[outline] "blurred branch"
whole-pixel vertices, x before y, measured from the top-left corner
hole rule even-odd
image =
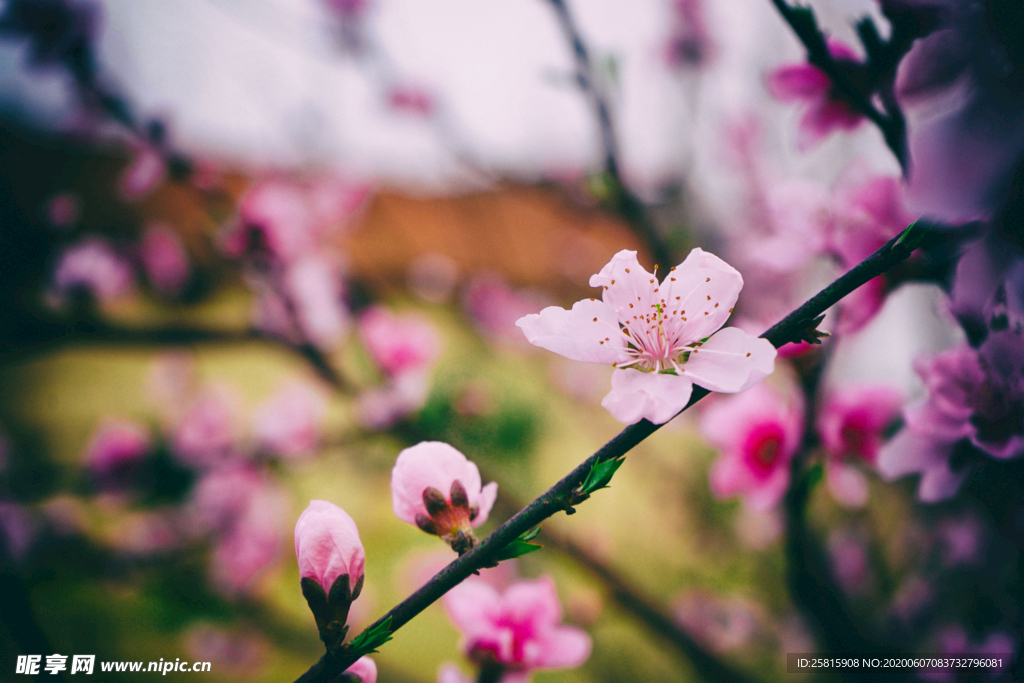
[[[580,32],[564,0],[547,0],[556,12],[561,28],[571,48],[576,68],[575,80],[589,100],[598,124],[604,158],[603,162],[604,172],[611,184],[611,199],[617,212],[627,220],[657,263],[669,267],[677,262],[661,238],[643,203],[631,192],[622,179],[617,135],[606,95],[595,77],[589,52]]]
[[[622,457],[662,426],[642,420],[627,427],[553,486],[503,524],[471,550],[460,556],[421,587],[364,630],[364,634],[381,628],[386,622],[390,624],[389,633],[393,633],[473,573],[494,563],[502,550],[520,536],[560,511],[569,511],[579,489],[595,465]],[[905,231],[885,244],[873,254],[839,278],[762,335],[778,348],[797,338],[830,307],[857,288],[908,258],[925,238],[939,239],[935,233],[924,234],[920,228],[913,225]],[[296,683],[328,683],[352,665],[363,653],[344,647],[328,652],[306,672],[297,679]],[[680,414],[709,394],[707,390],[695,386],[689,401]]]
[[[689,660],[701,678],[709,682],[730,681],[743,683],[753,680],[721,661],[692,638],[679,624],[648,596],[644,595],[623,576],[604,563],[588,550],[571,539],[546,527],[542,532],[545,547],[552,547],[566,554],[600,581],[607,589],[617,604],[644,625],[653,633],[667,642]]]
[[[863,21],[857,28],[868,54],[868,73],[875,76],[884,75],[888,82],[870,84],[868,88],[858,87],[847,70],[833,57],[824,35],[818,26],[812,10],[805,7],[793,7],[785,0],[770,0],[807,50],[807,61],[826,74],[834,86],[848,103],[865,116],[880,129],[887,145],[895,155],[905,175],[908,171],[905,120],[892,91],[891,74],[903,53],[887,50],[886,65],[878,64],[876,60],[883,53],[881,48],[886,47],[877,36],[877,32],[863,29],[867,25]],[[877,88],[880,93],[884,111],[880,111],[871,100],[871,95]],[[909,47],[909,41],[903,50]]]
[[[346,393],[354,392],[353,387],[333,366],[318,348],[308,343],[296,344],[253,328],[241,330],[221,330],[183,325],[176,325],[142,328],[119,326],[101,321],[84,318],[65,323],[48,323],[34,319],[16,324],[9,320],[4,322],[5,331],[0,336],[0,356],[6,364],[13,358],[37,354],[70,345],[86,345],[160,347],[187,346],[202,344],[241,344],[255,341],[275,345],[299,356],[309,363],[319,376],[337,390]]]

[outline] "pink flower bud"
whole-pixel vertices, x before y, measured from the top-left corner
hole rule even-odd
[[[558,669],[580,666],[589,656],[592,644],[589,636],[579,629],[560,625],[562,610],[552,580],[546,576],[538,580],[517,582],[500,594],[483,580],[475,578],[468,579],[445,595],[444,602],[450,618],[463,634],[463,649],[475,662],[503,666],[511,672],[526,673],[535,669]]]
[[[61,255],[54,272],[53,283],[57,296],[62,297],[77,289],[85,289],[101,301],[111,301],[124,293],[132,286],[133,274],[130,264],[110,246],[107,241],[97,238],[88,238],[66,249]]]
[[[423,442],[400,452],[392,472],[391,486],[393,506],[396,514],[400,519],[452,542],[461,533],[469,537],[471,527],[476,527],[485,522],[497,496],[497,484],[493,482],[482,488],[479,469],[460,452],[448,444],[440,442]]]
[[[354,590],[364,571],[365,555],[355,523],[343,509],[327,501],[313,500],[299,518],[295,527],[295,547],[301,578],[312,578],[317,581],[328,595],[336,579],[348,574],[350,590]]]
[[[373,660],[365,656],[358,660],[344,672],[343,677],[355,677],[359,683],[375,683],[377,678],[377,668]]]

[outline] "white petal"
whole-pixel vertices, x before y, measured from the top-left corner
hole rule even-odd
[[[522,329],[527,339],[531,344],[559,354],[572,360],[609,364],[625,361],[628,357],[624,350],[626,342],[620,330],[616,316],[606,304],[601,301],[589,299],[577,302],[570,311],[556,306],[547,307],[538,314],[527,315],[517,321],[516,325]]]
[[[710,391],[732,393],[744,391],[755,385],[773,372],[777,351],[767,340],[756,337],[737,328],[725,328],[714,335],[696,351],[691,353],[688,360],[682,367],[685,376],[694,383]]]
[[[628,368],[616,370],[612,376],[612,391],[602,400],[602,405],[618,420],[626,424],[632,424],[644,419],[656,424],[663,424],[676,415],[688,403],[692,389],[692,383],[688,378],[669,374],[647,373]]]

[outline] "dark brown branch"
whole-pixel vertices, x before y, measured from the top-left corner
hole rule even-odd
[[[602,145],[604,171],[612,185],[613,202],[617,211],[629,223],[657,263],[667,267],[675,264],[673,257],[658,234],[657,230],[642,202],[633,194],[622,180],[618,140],[609,103],[600,85],[595,79],[590,55],[582,36],[564,0],[548,0],[555,11],[561,28],[572,51],[575,67],[575,80],[590,102],[597,123]]]
[[[633,448],[661,427],[645,420],[627,427],[557,483],[502,525],[477,546],[454,561],[412,594],[368,627],[364,633],[380,627],[389,619],[392,634],[474,572],[491,564],[500,551],[521,535],[560,511],[568,511],[573,492],[580,486],[594,465],[626,455]],[[892,240],[820,292],[762,335],[778,348],[801,335],[814,320],[846,295],[909,257],[913,251],[914,234],[909,230]],[[297,679],[296,683],[328,683],[354,663],[362,653],[344,649],[327,653],[305,673]],[[680,413],[711,393],[703,388],[694,387],[690,400]]]

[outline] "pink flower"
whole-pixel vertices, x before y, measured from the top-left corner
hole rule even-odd
[[[158,150],[148,145],[137,145],[134,151],[134,157],[127,169],[123,173],[120,180],[120,187],[122,195],[128,199],[139,199],[151,191],[162,182],[166,174],[166,165],[162,156]]]
[[[749,644],[761,629],[757,608],[738,596],[733,596],[726,598],[695,590],[682,597],[675,606],[674,613],[677,622],[697,641],[715,653],[722,653],[735,650]]]
[[[828,76],[818,68],[808,63],[780,67],[768,76],[768,88],[772,95],[782,101],[802,102],[806,108],[799,124],[798,146],[802,151],[811,148],[834,130],[853,130],[864,121],[863,115],[852,108],[848,101],[837,92]],[[851,48],[838,40],[829,40],[829,49],[834,59],[840,62],[857,62],[857,56]]]
[[[327,501],[313,500],[297,520],[295,528],[295,548],[301,578],[312,578],[317,581],[328,596],[336,580],[343,576],[347,577],[351,593],[356,593],[364,572],[365,554],[355,522],[343,509]]]
[[[437,683],[475,683],[476,679],[462,673],[458,668],[451,664],[443,664],[438,673]]]
[[[259,498],[261,493],[268,485],[266,478],[250,467],[235,467],[207,473],[201,476],[192,492],[188,508],[189,512],[198,524],[198,531],[225,534],[237,525],[247,512],[253,500]]]
[[[377,678],[377,668],[375,662],[365,655],[358,660],[343,673],[343,680],[347,677],[354,677],[357,683],[375,683]]]
[[[188,411],[174,429],[171,439],[172,452],[180,462],[196,469],[206,469],[218,466],[234,457],[236,440],[234,421],[237,411],[235,398],[230,391],[218,387],[206,390],[195,399]]]
[[[772,345],[737,328],[719,329],[730,316],[743,282],[739,272],[715,256],[698,249],[694,249],[683,263],[672,269],[661,283],[638,264],[636,252],[622,250],[590,282],[591,286],[603,288],[602,300],[591,299],[577,302],[570,311],[553,306],[516,322],[531,343],[577,361],[615,364],[611,391],[601,403],[619,421],[629,424],[645,419],[658,424],[667,422],[687,405],[694,383],[712,391],[731,393],[746,391],[773,371],[776,351]]]
[[[1020,416],[1024,409],[1024,337],[1013,329],[990,334],[978,350],[965,346],[954,348],[933,357],[921,359],[914,366],[928,390],[928,399],[904,410],[906,427],[881,450],[878,459],[878,470],[889,480],[913,473],[921,473],[918,496],[922,501],[933,502],[952,497],[968,472],[965,467],[953,468],[951,461],[959,449],[968,445],[996,459],[1012,459],[1024,455],[1024,428]]]
[[[448,444],[439,442],[422,442],[401,452],[392,471],[391,486],[394,511],[401,520],[415,525],[427,532],[440,536],[455,546],[467,538],[472,539],[471,529],[485,522],[496,499],[498,485],[494,482],[482,487],[478,468],[460,452]]]
[[[851,595],[863,595],[869,588],[872,577],[867,547],[858,534],[850,530],[842,530],[830,534],[828,542],[828,556],[832,573],[837,583],[842,590]]]
[[[562,612],[552,579],[545,577],[532,581],[519,581],[500,593],[482,580],[471,577],[444,595],[444,603],[450,618],[463,635],[463,651],[478,664],[502,667],[512,673],[527,674],[534,669],[554,669],[575,667],[587,660],[591,649],[591,641],[588,635],[579,629],[560,625]]]
[[[132,422],[118,420],[105,423],[95,433],[86,450],[85,457],[85,465],[99,485],[104,488],[116,488],[124,486],[132,473],[145,458],[150,446],[149,434],[144,428]]]
[[[711,490],[718,498],[742,495],[746,507],[752,511],[763,512],[775,507],[784,495],[790,479],[789,464],[801,442],[803,433],[803,403],[794,396],[787,397],[768,385],[759,385],[746,393],[718,401],[706,409],[701,417],[700,428],[704,437],[721,452],[710,471]]]
[[[45,215],[48,222],[56,228],[69,228],[79,219],[81,211],[80,202],[76,194],[69,191],[52,196],[45,205]]]
[[[903,396],[893,388],[882,386],[855,386],[838,389],[826,399],[817,417],[817,430],[828,457],[827,463],[828,485],[836,500],[847,507],[862,507],[868,498],[867,482],[862,473],[854,466],[856,462],[873,468],[882,444],[884,433],[898,419]]]
[[[416,372],[429,366],[437,358],[439,351],[438,339],[431,325],[425,320],[413,315],[395,316],[382,307],[374,307],[359,315],[359,331],[365,347],[381,371],[389,376],[394,376],[407,372]]]
[[[269,452],[285,457],[300,456],[314,451],[319,441],[322,423],[326,409],[325,401],[321,395],[305,384],[295,383],[282,389],[257,409],[254,421],[254,432],[260,448]]]
[[[189,277],[189,263],[187,254],[178,235],[166,225],[157,224],[149,227],[143,235],[140,247],[140,254],[143,265],[150,280],[156,289],[165,294],[176,294],[183,288]]]
[[[88,238],[68,248],[61,254],[54,272],[54,287],[58,296],[62,298],[77,289],[87,290],[100,301],[111,301],[124,293],[131,287],[134,277],[130,264],[112,248],[108,242],[99,238]]]

